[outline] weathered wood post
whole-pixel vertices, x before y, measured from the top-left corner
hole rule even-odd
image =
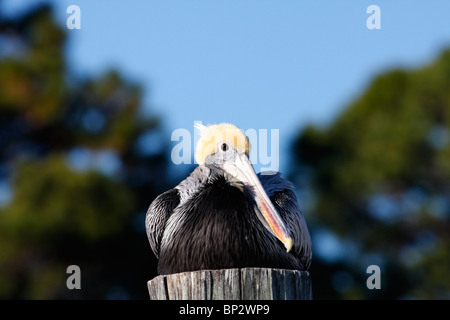
[[[312,300],[311,280],[308,272],[304,271],[266,268],[244,268],[242,269],[202,270],[198,271],[178,273],[169,275],[161,275],[156,277],[148,282],[149,295],[151,300]]]

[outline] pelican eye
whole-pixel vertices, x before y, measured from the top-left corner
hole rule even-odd
[[[229,148],[227,143],[222,143],[221,148],[222,151],[224,152],[228,151]]]

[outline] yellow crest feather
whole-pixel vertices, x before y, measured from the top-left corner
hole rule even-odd
[[[250,146],[248,138],[242,130],[233,124],[227,123],[223,123],[206,126],[196,122],[195,127],[198,131],[200,135],[200,138],[196,146],[195,157],[196,162],[200,165],[204,165],[206,157],[216,152],[217,152],[217,146],[219,142],[224,142],[232,146],[240,153],[245,152],[249,157],[250,150]]]

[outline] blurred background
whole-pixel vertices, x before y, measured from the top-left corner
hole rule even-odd
[[[171,163],[172,131],[181,127],[193,132],[194,120],[206,123],[232,122],[244,129],[280,129],[280,171],[296,184],[299,201],[308,223],[313,243],[312,283],[314,299],[450,299],[450,1],[358,1],[307,3],[296,1],[78,1],[0,0],[0,299],[148,299],[146,282],[156,275],[156,262],[145,235],[144,218],[148,206],[157,195],[177,184],[195,167]],[[73,263],[81,268],[81,290],[66,289],[66,268]],[[381,8],[381,30],[368,30],[366,8],[373,3]],[[366,268],[373,264],[381,267],[381,290],[368,290]],[[67,8],[74,3],[81,9],[81,29],[67,29]]]

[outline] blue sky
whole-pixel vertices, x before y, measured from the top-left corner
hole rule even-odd
[[[145,90],[145,104],[150,112],[163,116],[168,142],[171,132],[178,127],[193,130],[193,122],[200,119],[204,123],[232,122],[244,129],[280,129],[280,171],[288,172],[289,159],[287,151],[295,134],[307,123],[324,124],[331,122],[345,106],[363,92],[375,75],[394,67],[412,68],[425,64],[435,58],[442,49],[450,46],[450,1],[402,1],[398,0],[380,1],[277,1],[273,0],[213,1],[168,0],[162,1],[132,0],[69,0],[47,1],[4,0],[3,8],[7,13],[17,12],[38,2],[53,2],[55,16],[64,27],[67,17],[66,8],[73,3],[81,8],[81,30],[69,30],[68,56],[70,70],[80,76],[95,75],[100,71],[116,68],[121,71],[131,80],[141,83]],[[381,30],[369,30],[366,26],[367,6],[377,4],[381,10]]]

